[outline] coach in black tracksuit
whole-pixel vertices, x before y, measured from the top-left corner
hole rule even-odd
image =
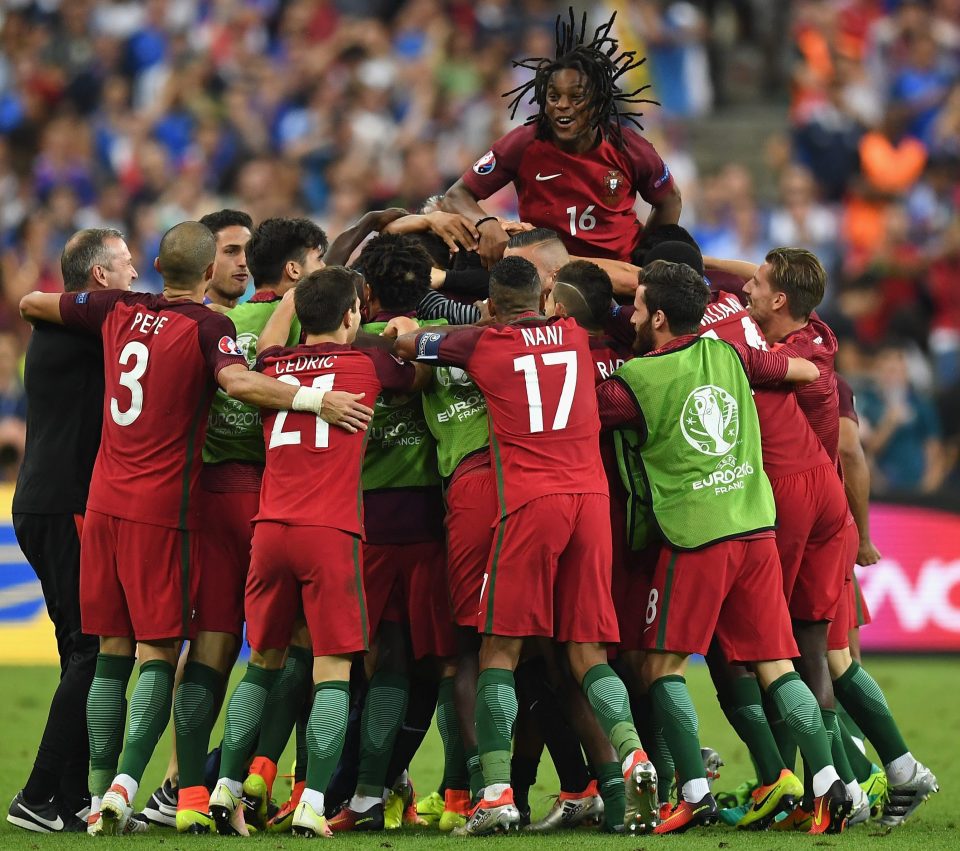
[[[103,357],[101,339],[56,325],[38,323],[34,328],[26,354],[24,381],[27,399],[27,432],[25,453],[13,500],[12,513],[17,540],[39,579],[50,618],[54,623],[61,666],[61,679],[53,698],[33,769],[23,789],[11,802],[7,821],[34,832],[80,831],[86,824],[75,815],[87,805],[88,740],[86,722],[86,702],[99,649],[98,638],[81,633],[79,598],[80,535],[90,480],[100,441],[104,392]],[[94,291],[107,288],[128,289],[137,275],[122,234],[114,229],[89,229],[78,232],[68,242],[60,258],[66,291]]]

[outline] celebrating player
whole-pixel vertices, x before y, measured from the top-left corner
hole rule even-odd
[[[500,518],[482,589],[477,623],[483,632],[477,699],[477,734],[485,785],[484,796],[465,826],[466,833],[477,835],[515,828],[520,818],[510,786],[510,740],[517,709],[514,674],[525,635],[547,637],[566,643],[571,669],[618,754],[627,787],[626,827],[651,830],[656,818],[656,778],[633,726],[624,685],[606,663],[605,644],[618,640],[616,621],[609,590],[611,551],[607,487],[599,454],[599,430],[587,333],[569,319],[546,319],[538,313],[541,285],[534,265],[520,258],[505,258],[492,269],[490,303],[498,325],[449,333],[430,331],[400,336],[395,347],[401,357],[465,369],[486,397],[491,426],[491,449],[497,473]]]
[[[653,206],[645,227],[678,222],[681,210],[681,196],[668,169],[650,143],[633,130],[621,125],[621,118],[636,122],[637,113],[620,113],[620,105],[649,102],[638,97],[642,89],[625,94],[616,83],[623,74],[643,63],[631,51],[619,53],[618,43],[610,34],[615,15],[587,41],[585,13],[578,31],[572,13],[569,24],[557,19],[556,57],[552,59],[532,58],[514,64],[535,72],[532,80],[512,92],[513,115],[529,92],[538,110],[525,124],[500,139],[444,194],[443,207],[473,220],[480,235],[478,251],[487,269],[500,259],[509,237],[495,216],[489,216],[477,203],[512,182],[518,194],[520,220],[558,232],[571,254],[628,261],[642,230],[633,208],[639,195]]]
[[[144,769],[169,718],[179,640],[192,635],[197,582],[196,503],[200,456],[214,381],[234,396],[254,404],[319,413],[349,430],[363,429],[372,411],[347,394],[293,387],[250,372],[235,342],[232,322],[200,304],[213,271],[216,243],[208,228],[195,222],[183,222],[165,233],[155,265],[165,281],[163,294],[103,293],[28,294],[20,301],[23,318],[60,323],[102,336],[104,347],[105,395],[102,439],[91,483],[81,549],[81,612],[84,631],[102,639],[88,705],[91,770],[91,833],[114,833],[125,828]],[[127,737],[120,761],[126,684],[133,669],[135,650],[142,669],[131,702]],[[199,726],[216,705],[211,694],[188,706],[191,726]]]
[[[209,228],[216,238],[217,248],[213,277],[206,292],[206,299],[209,303],[226,309],[236,307],[238,300],[244,295],[250,276],[247,263],[246,246],[250,239],[253,226],[251,217],[246,212],[228,209],[223,209],[200,217],[199,222]]]

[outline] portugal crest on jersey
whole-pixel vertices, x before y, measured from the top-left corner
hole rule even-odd
[[[616,169],[607,171],[604,177],[603,182],[607,198],[614,201],[624,190],[626,186],[626,180],[622,172]]]

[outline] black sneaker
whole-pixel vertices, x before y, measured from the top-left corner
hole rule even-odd
[[[178,787],[173,787],[169,780],[165,780],[162,786],[153,792],[140,814],[144,820],[154,825],[166,827],[176,828],[176,817],[178,797]]]
[[[20,790],[11,803],[8,811],[7,822],[26,830],[39,833],[58,833],[64,830],[64,821],[59,811],[55,798],[40,804],[27,804]]]
[[[366,810],[359,812],[355,811],[348,806],[343,808],[334,818],[327,822],[333,832],[346,831],[379,831],[384,830],[384,809],[382,803],[376,803]]]

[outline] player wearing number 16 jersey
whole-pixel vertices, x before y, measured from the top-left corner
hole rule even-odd
[[[511,104],[514,114],[530,91],[539,110],[528,121],[499,140],[444,194],[443,207],[476,221],[480,236],[479,253],[487,268],[501,256],[508,238],[496,219],[488,216],[478,203],[512,182],[516,188],[522,221],[557,231],[571,255],[628,261],[642,231],[634,209],[638,195],[653,206],[646,227],[677,223],[681,209],[680,194],[670,173],[652,145],[634,131],[622,125],[618,105],[646,102],[635,97],[640,92],[622,93],[615,80],[638,63],[632,53],[617,53],[617,42],[609,34],[615,17],[597,29],[592,41],[586,41],[586,15],[578,29],[574,21],[557,25],[556,57],[528,59],[516,64],[534,71],[534,78],[509,94],[517,94]],[[624,113],[621,118],[637,123],[635,113]]]
[[[216,384],[245,401],[282,409],[324,411],[346,402],[346,393],[324,398],[315,390],[293,388],[249,371],[237,348],[230,320],[201,306],[204,290],[212,275],[216,246],[212,232],[197,222],[184,222],[164,234],[156,266],[165,280],[162,296],[121,292],[48,294],[31,293],[20,302],[24,317],[57,322],[101,335],[104,347],[105,393],[102,440],[93,473],[81,547],[81,613],[84,631],[101,637],[100,653],[88,703],[92,795],[103,800],[95,807],[91,832],[115,832],[125,823],[142,774],[169,717],[178,639],[191,635],[196,579],[196,494],[208,411]],[[121,745],[126,684],[133,667],[135,644],[142,671],[131,701],[131,722],[116,778]],[[190,724],[198,727],[216,703],[213,693],[189,702]],[[370,409],[357,410],[360,425]]]
[[[211,810],[221,834],[234,832],[230,825],[240,799],[243,770],[267,695],[281,670],[295,619],[303,611],[313,645],[314,701],[307,729],[309,752],[306,783],[293,819],[293,832],[313,836],[327,834],[323,795],[342,748],[348,712],[350,655],[367,647],[367,619],[361,563],[363,524],[360,476],[366,442],[363,436],[332,429],[317,416],[284,411],[263,413],[266,460],[244,603],[252,661],[228,704],[220,781],[211,798]],[[255,368],[290,385],[345,390],[373,401],[383,389],[406,393],[414,388],[418,369],[379,350],[358,350],[351,346],[360,325],[360,309],[352,272],[335,265],[310,274],[291,294],[307,343],[289,348],[274,346],[261,352]]]
[[[490,309],[500,324],[448,333],[427,331],[399,338],[395,347],[402,357],[465,369],[485,396],[491,425],[491,450],[500,503],[494,543],[482,589],[478,621],[483,637],[477,697],[477,734],[486,794],[467,822],[466,831],[474,835],[515,828],[520,819],[510,786],[510,740],[517,707],[513,674],[525,636],[545,636],[567,643],[571,668],[619,755],[628,783],[627,825],[652,829],[655,810],[655,776],[636,735],[624,686],[606,663],[605,644],[618,640],[616,618],[610,594],[611,549],[608,492],[599,449],[599,428],[588,334],[571,319],[546,319],[539,314],[540,281],[533,263],[511,256],[495,265],[490,280]]]

